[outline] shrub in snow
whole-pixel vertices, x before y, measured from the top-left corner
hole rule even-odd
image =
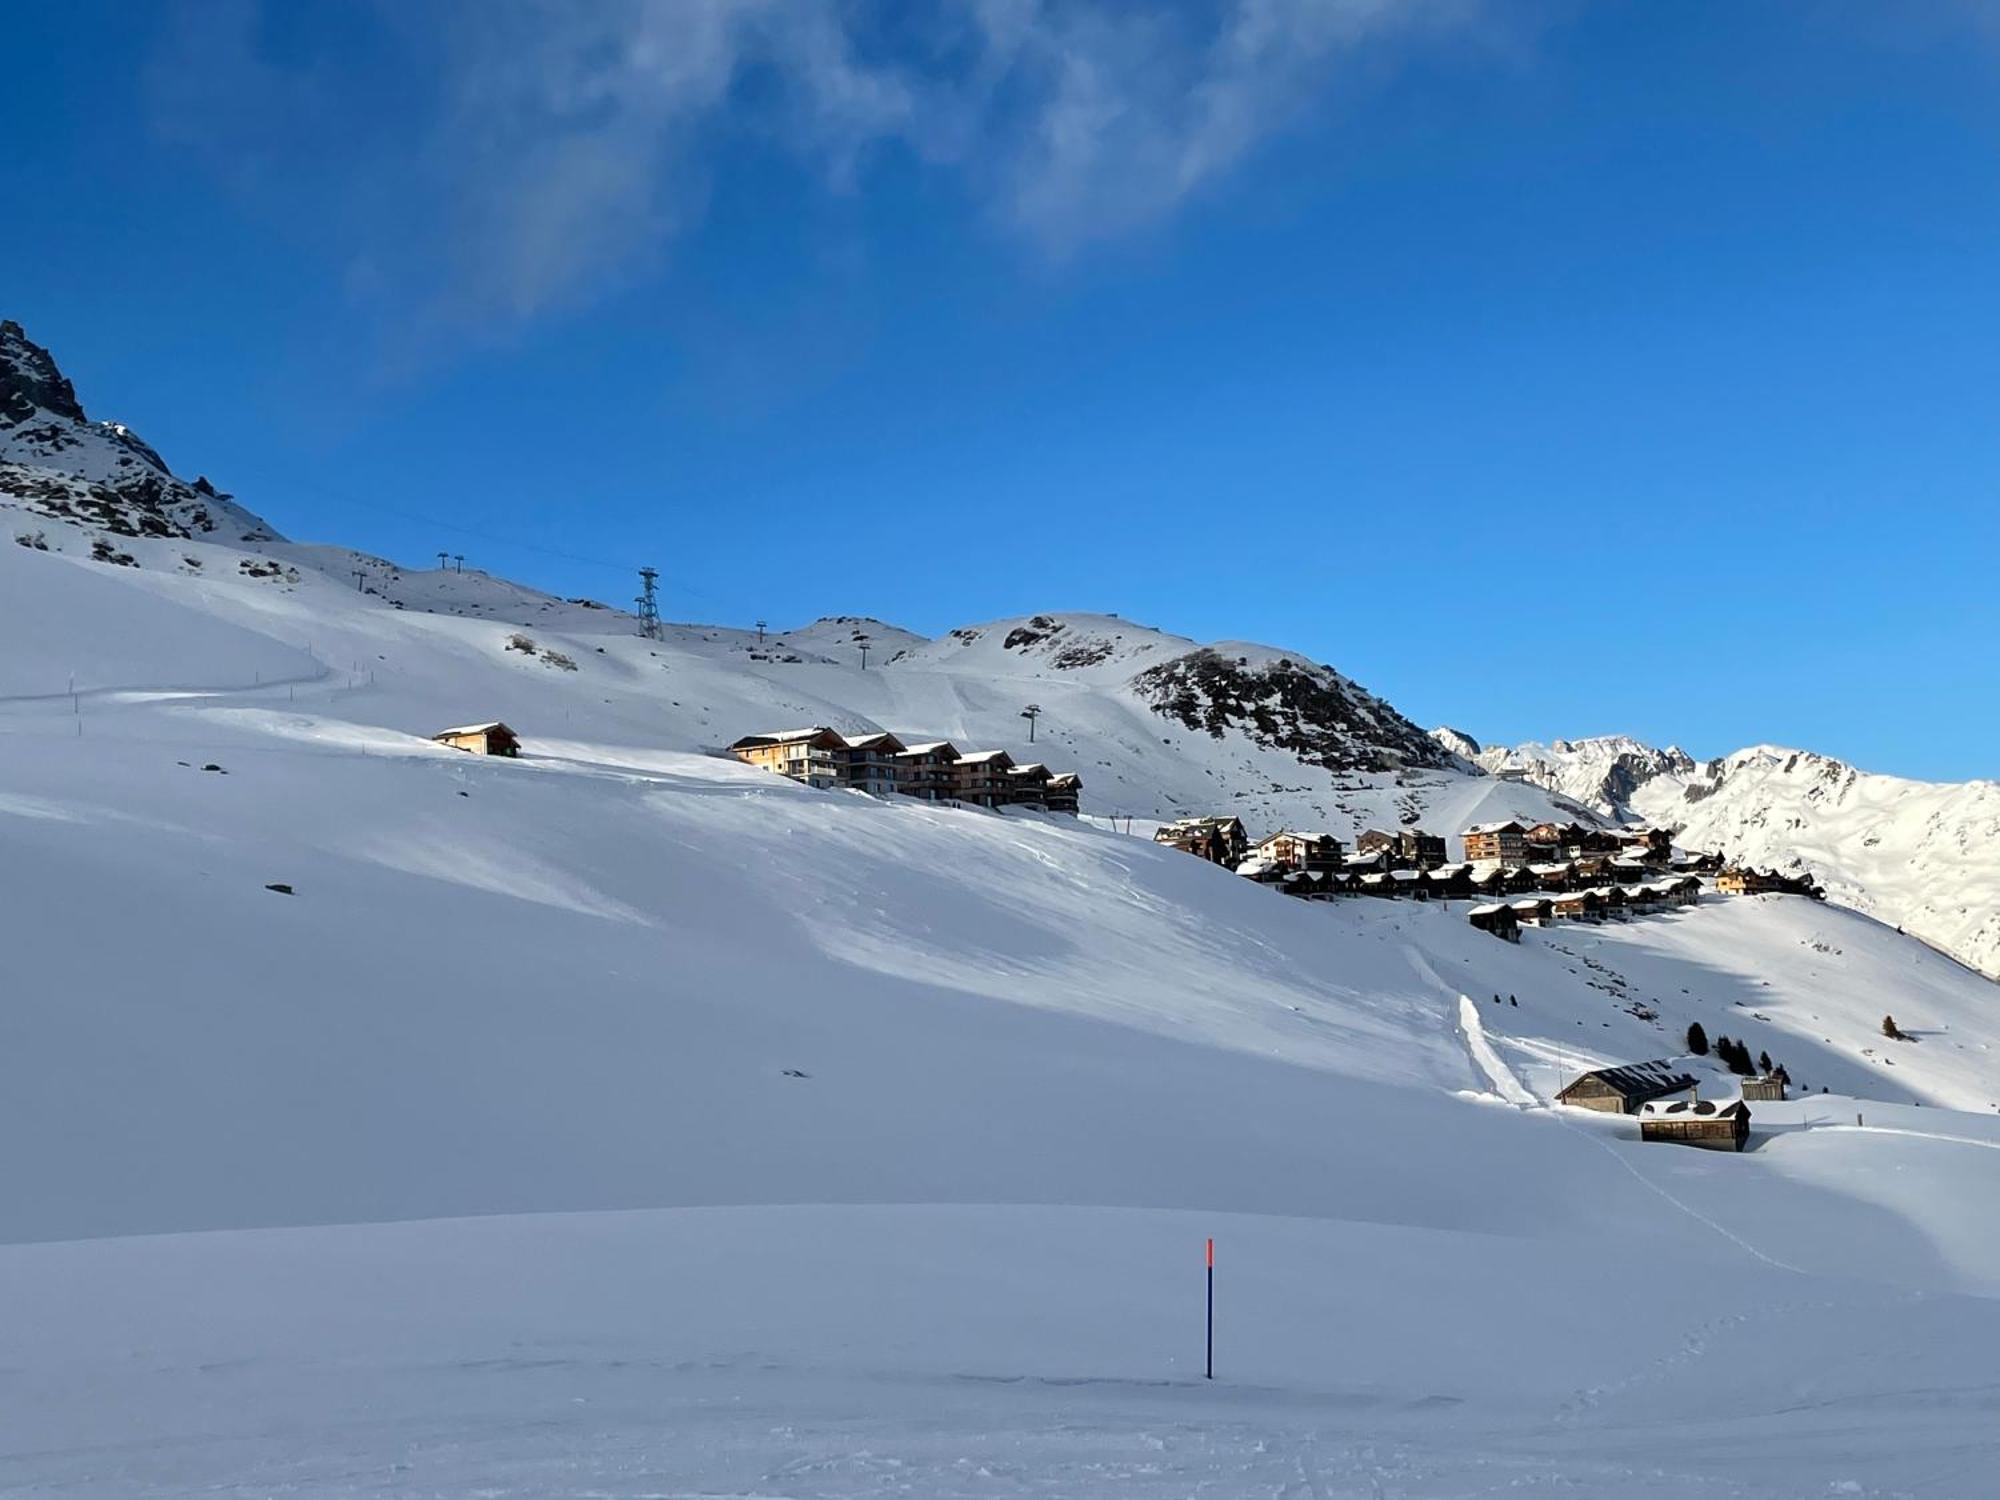
[[[542,658],[546,665],[569,671],[578,671],[577,665],[571,657],[564,653],[549,648],[542,651]]]
[[[531,638],[524,634],[518,632],[509,636],[505,650],[518,651],[530,656],[537,656],[538,648]]]
[[[1903,1039],[1904,1034],[1898,1027],[1893,1015],[1885,1015],[1882,1022],[1882,1032],[1885,1037],[1898,1040]]]
[[[44,533],[38,531],[31,533],[17,533],[14,539],[18,545],[32,550],[49,551]]]

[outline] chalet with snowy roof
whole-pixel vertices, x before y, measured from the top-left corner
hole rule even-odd
[[[1774,870],[1761,871],[1745,866],[1732,866],[1722,870],[1715,878],[1716,889],[1726,895],[1785,894],[1800,894],[1818,898],[1824,895],[1810,876],[1786,876]]]
[[[1379,849],[1371,852],[1358,852],[1344,856],[1340,867],[1349,875],[1358,876],[1369,873],[1386,873],[1392,862],[1390,853],[1385,850]]]
[[[1398,897],[1426,900],[1432,895],[1427,873],[1413,869],[1397,869],[1390,871],[1388,877],[1393,894]]]
[[[485,723],[455,727],[434,734],[432,738],[435,742],[475,754],[514,757],[519,753],[520,744],[517,734],[501,721],[490,721]]]
[[[1448,857],[1444,838],[1417,829],[1395,830],[1369,829],[1356,839],[1356,852],[1364,854],[1381,854],[1387,857],[1389,867],[1408,867],[1427,869],[1444,863]]]
[[[957,749],[948,741],[938,740],[907,745],[896,757],[899,770],[899,789],[903,794],[928,801],[945,801],[952,796],[955,782],[952,768],[960,758]]]
[[[1244,861],[1248,850],[1247,835],[1240,820],[1234,817],[1189,817],[1165,824],[1155,831],[1154,841],[1180,849],[1233,870]]]
[[[1577,920],[1598,921],[1602,914],[1602,904],[1595,890],[1586,889],[1556,895],[1552,901],[1553,916],[1561,920]]]
[[[1553,921],[1553,900],[1547,897],[1530,897],[1509,902],[1508,906],[1521,926],[1546,927]]]
[[[1468,899],[1472,894],[1471,876],[1472,865],[1461,863],[1442,865],[1428,871],[1432,895],[1439,899]]]
[[[1552,892],[1567,891],[1575,881],[1576,868],[1573,862],[1564,861],[1531,864],[1529,868],[1540,889]]]
[[[1662,863],[1670,856],[1672,849],[1672,835],[1668,830],[1649,827],[1619,829],[1616,834],[1619,846],[1625,852],[1649,863]]]
[[[900,775],[899,758],[905,747],[897,737],[887,732],[874,732],[855,735],[841,735],[841,747],[832,752],[839,785],[886,797],[898,790]]]
[[[1658,1100],[1645,1103],[1639,1111],[1641,1140],[1682,1144],[1700,1148],[1740,1152],[1746,1148],[1750,1133],[1750,1111],[1742,1099],[1721,1103],[1692,1099]]]
[[[1045,791],[1051,774],[1045,764],[1032,762],[1012,766],[1006,771],[1007,800],[1010,805],[1041,806],[1045,801]]]
[[[1461,834],[1466,859],[1474,862],[1495,861],[1508,865],[1518,865],[1526,863],[1526,845],[1525,830],[1519,822],[1509,820],[1504,822],[1478,824],[1467,828]]]
[[[1602,1112],[1634,1114],[1646,1103],[1694,1090],[1697,1080],[1671,1060],[1658,1060],[1592,1070],[1581,1075],[1556,1094],[1556,1102]]]
[[[1043,789],[1044,805],[1049,812],[1075,815],[1079,813],[1080,805],[1081,779],[1079,774],[1073,772],[1051,773]]]
[[[1338,838],[1327,834],[1281,830],[1256,843],[1253,852],[1285,870],[1328,871],[1339,867],[1342,859],[1342,844]]]
[[[1519,942],[1519,921],[1512,908],[1502,903],[1485,903],[1473,907],[1468,914],[1468,921],[1473,927],[1509,942]]]
[[[953,796],[956,800],[978,806],[991,808],[1005,805],[1009,799],[1009,779],[1007,773],[1015,766],[1012,758],[1005,750],[963,751],[951,767]]]
[[[834,756],[847,750],[845,737],[827,726],[812,727],[744,736],[727,747],[732,755],[746,763],[815,787],[829,788],[838,784],[839,772]]]

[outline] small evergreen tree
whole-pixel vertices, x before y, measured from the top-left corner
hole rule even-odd
[[[1885,1015],[1882,1022],[1882,1032],[1885,1037],[1891,1039],[1901,1039],[1903,1034],[1898,1027],[1893,1015]]]
[[[1698,1021],[1690,1024],[1686,1034],[1686,1047],[1689,1052],[1696,1055],[1707,1055],[1710,1050],[1710,1045],[1704,1029]]]
[[[1758,1059],[1758,1068],[1763,1075],[1768,1076],[1774,1072],[1772,1061],[1767,1051],[1760,1051]]]
[[[1731,1073],[1740,1076],[1752,1076],[1755,1071],[1754,1061],[1750,1058],[1746,1044],[1737,1043],[1728,1062]]]

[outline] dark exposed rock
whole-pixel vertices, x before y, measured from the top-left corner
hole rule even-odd
[[[1234,727],[1260,746],[1293,754],[1302,762],[1337,771],[1390,771],[1414,766],[1441,767],[1453,763],[1448,751],[1392,708],[1327,668],[1282,659],[1254,666],[1244,657],[1228,657],[1211,648],[1200,648],[1138,674],[1132,685],[1163,715],[1218,738]]]

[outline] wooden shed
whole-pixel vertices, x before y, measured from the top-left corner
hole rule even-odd
[[[1743,1151],[1749,1137],[1751,1116],[1746,1104],[1740,1099],[1720,1104],[1697,1100],[1661,1100],[1647,1103],[1640,1112],[1641,1140],[1676,1143],[1717,1150]]]
[[[1514,910],[1505,904],[1491,903],[1473,907],[1467,917],[1472,926],[1507,941],[1519,942],[1519,921]]]
[[[476,754],[513,757],[518,755],[520,744],[517,734],[502,722],[492,722],[456,727],[432,735],[433,741]]]
[[[1771,1101],[1784,1101],[1787,1097],[1787,1078],[1781,1071],[1772,1075],[1741,1079],[1740,1091],[1744,1100]]]
[[[1658,1060],[1595,1070],[1585,1073],[1558,1092],[1556,1102],[1604,1112],[1632,1114],[1651,1101],[1692,1090],[1698,1081],[1669,1060]]]

